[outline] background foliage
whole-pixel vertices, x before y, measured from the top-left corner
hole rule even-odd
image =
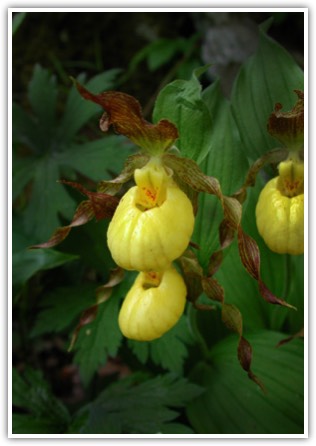
[[[98,181],[112,178],[119,173],[127,156],[136,150],[127,139],[112,134],[105,136],[96,128],[101,111],[96,105],[83,101],[67,79],[70,69],[77,72],[77,79],[95,93],[109,89],[124,89],[131,94],[141,90],[140,97],[145,99],[145,113],[153,112],[153,121],[166,118],[175,122],[180,131],[180,138],[177,145],[182,155],[194,159],[205,173],[218,178],[226,195],[240,189],[251,162],[278,144],[266,131],[266,121],[276,102],[281,102],[287,110],[295,104],[294,89],[303,89],[303,71],[285,48],[267,35],[267,24],[258,30],[258,47],[243,63],[227,97],[223,92],[223,78],[210,79],[200,53],[202,29],[194,29],[191,17],[192,32],[180,36],[168,35],[142,46],[124,69],[103,66],[99,35],[94,34],[94,57],[85,53],[86,60],[77,59],[75,68],[59,49],[50,50],[43,60],[39,57],[29,74],[25,64],[21,73],[29,79],[24,96],[22,78],[14,81],[13,126],[13,268],[13,334],[13,376],[12,381],[13,433],[19,434],[129,434],[150,434],[160,432],[168,434],[301,434],[304,430],[303,341],[298,338],[277,348],[278,343],[299,331],[304,323],[304,292],[303,256],[291,257],[270,252],[257,233],[254,211],[259,192],[268,178],[276,173],[271,167],[260,175],[244,206],[243,229],[257,241],[261,250],[262,276],[274,293],[297,307],[297,311],[270,305],[261,299],[256,283],[245,271],[239,258],[236,242],[225,252],[224,263],[215,276],[224,287],[226,302],[236,305],[242,313],[244,334],[254,348],[253,369],[266,388],[266,395],[250,380],[238,363],[236,352],[238,339],[222,325],[220,311],[202,312],[189,306],[177,325],[163,337],[152,342],[140,342],[123,339],[118,327],[117,318],[121,302],[134,279],[135,273],[126,273],[124,281],[115,287],[109,300],[99,305],[97,317],[81,330],[73,351],[68,352],[71,336],[83,311],[94,303],[96,288],[106,282],[114,265],[106,245],[107,221],[93,222],[72,230],[68,238],[55,249],[29,251],[28,246],[48,239],[56,227],[69,222],[81,196],[56,181],[62,178],[80,182],[92,191]],[[192,240],[200,246],[198,256],[202,266],[206,268],[210,255],[219,248],[218,228],[223,212],[213,196],[199,196],[199,209]],[[38,14],[15,16],[14,39],[21,39]],[[137,85],[145,71],[158,82]],[[191,18],[185,15],[176,19],[184,26]],[[19,42],[14,40],[13,55],[17,54]],[[203,294],[200,302],[208,302]],[[66,20],[61,13],[58,20]]]

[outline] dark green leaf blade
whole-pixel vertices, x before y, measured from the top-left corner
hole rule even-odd
[[[254,161],[268,150],[279,146],[279,143],[268,134],[267,129],[268,118],[273,110],[275,103],[282,103],[285,110],[290,110],[295,103],[297,98],[293,90],[298,89],[303,90],[304,82],[303,72],[289,54],[278,44],[260,30],[259,46],[257,51],[242,68],[234,85],[232,97],[232,110],[239,129],[245,152],[250,159]]]
[[[178,417],[178,412],[172,408],[181,408],[204,391],[201,387],[175,375],[170,374],[164,375],[159,375],[154,378],[140,381],[140,376],[135,374],[112,385],[102,392],[94,402],[89,406],[89,416],[85,427],[82,433],[111,433],[115,434],[122,433],[153,434],[163,432],[165,426],[170,429],[169,423]]]
[[[140,361],[145,364],[149,358],[157,365],[164,369],[175,373],[182,374],[184,363],[189,354],[188,350],[190,345],[193,343],[193,339],[188,331],[188,325],[187,318],[184,314],[175,326],[168,332],[159,339],[149,342],[141,342],[132,340],[128,340],[129,346]]]
[[[13,413],[12,416],[12,433],[21,435],[26,434],[60,434],[66,432],[60,430],[60,425],[46,417],[41,417],[35,418],[34,415],[21,414]]]
[[[213,127],[212,134],[212,144],[209,152],[200,167],[206,175],[216,177],[219,181],[224,194],[229,195],[236,191],[242,184],[248,168],[248,162],[243,152],[237,128],[231,112],[229,103],[223,95],[221,90],[219,80],[203,91],[202,98],[208,109],[212,118]],[[199,201],[199,211],[196,219],[193,240],[201,247],[197,254],[203,266],[206,266],[212,253],[219,247],[218,230],[219,225],[223,217],[223,212],[220,204],[217,198],[204,194],[200,194]]]
[[[75,202],[66,191],[64,186],[56,183],[60,179],[59,168],[56,160],[44,157],[39,159],[34,172],[34,179],[31,198],[29,204],[24,213],[25,229],[28,234],[32,236],[32,239],[38,242],[42,242],[48,239],[56,228],[60,226],[59,213],[66,218],[71,219],[75,209]]]
[[[192,78],[188,81],[182,80],[177,80],[169,84],[160,92],[156,102],[153,114],[154,123],[162,119],[167,119],[173,122],[178,128],[180,137],[176,144],[183,156],[192,158],[199,163],[203,160],[209,151],[211,146],[213,128],[211,118],[208,110],[201,97],[201,85],[197,78],[201,70],[198,69],[193,72]]]
[[[122,340],[122,336],[118,324],[118,318],[120,302],[127,292],[134,278],[134,273],[126,274],[124,281],[115,287],[109,299],[105,302],[99,305],[96,317],[90,324],[86,325],[80,332],[74,348],[75,352],[74,362],[79,366],[81,375],[83,382],[87,385],[90,381],[100,365],[106,363],[107,357],[116,355]]]
[[[212,365],[198,364],[192,374],[191,379],[207,387],[206,392],[189,405],[187,414],[196,432],[206,434],[303,434],[304,430],[304,347],[301,340],[296,340],[277,349],[276,344],[283,338],[285,334],[269,331],[261,331],[247,336],[254,348],[253,367],[256,374],[263,382],[267,390],[266,394],[260,391],[247,377],[239,366],[235,358],[236,338],[227,338],[215,346],[211,351]]]
[[[26,250],[24,250],[13,254],[12,259],[12,282],[14,286],[21,286],[37,272],[50,269],[55,268],[78,258],[78,256],[63,253],[52,249],[48,250],[41,249],[36,251]]]
[[[29,148],[35,153],[40,152],[42,147],[42,142],[41,135],[38,129],[38,125],[35,119],[23,109],[20,105],[13,103],[12,106],[12,137],[13,143],[17,142],[25,145]]]
[[[52,76],[49,71],[36,64],[34,70],[32,78],[28,86],[28,97],[33,111],[38,123],[38,130],[43,136],[43,142],[44,142],[45,135],[48,142],[53,137],[55,129],[56,108],[57,94],[56,76]]]
[[[96,182],[103,180],[109,180],[113,178],[113,174],[118,174],[123,168],[124,162],[129,155],[133,152],[134,147],[126,138],[116,135],[104,137],[100,139],[80,144],[71,144],[67,150],[56,155],[60,165],[70,167],[76,171],[81,173],[92,179]]]
[[[12,421],[18,424],[13,425],[13,430],[19,431],[13,433],[33,433],[29,429],[39,431],[43,433],[65,433],[70,422],[70,415],[65,405],[54,396],[48,384],[44,379],[41,372],[28,368],[22,376],[18,373],[16,369],[12,369],[12,402],[14,406],[29,412],[28,419],[23,419],[18,416]],[[27,426],[26,422],[30,420],[30,416],[37,421]],[[21,432],[22,429],[26,431]]]
[[[32,330],[31,335],[33,337],[47,333],[60,332],[69,327],[80,314],[84,310],[95,303],[95,288],[96,288],[95,284],[80,284],[82,285],[68,287],[58,288],[45,297],[41,303],[42,310]]]

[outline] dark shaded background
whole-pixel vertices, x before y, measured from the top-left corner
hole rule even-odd
[[[27,84],[31,77],[34,65],[38,63],[54,72],[65,85],[70,85],[68,75],[75,76],[84,71],[90,77],[109,68],[121,68],[126,71],[134,55],[148,44],[160,38],[174,38],[181,37],[188,38],[194,34],[199,33],[192,56],[197,64],[218,63],[218,58],[214,56],[214,51],[220,58],[229,51],[228,47],[233,42],[226,42],[220,35],[216,42],[210,61],[206,59],[205,53],[210,46],[208,39],[224,26],[232,29],[241,24],[243,28],[255,33],[256,24],[260,24],[271,17],[275,18],[268,33],[290,51],[301,66],[303,63],[304,13],[282,12],[275,13],[261,12],[218,12],[212,13],[202,12],[159,12],[128,12],[29,12],[13,40],[13,100],[23,102]],[[153,73],[148,68],[144,60],[126,81],[121,84],[120,89],[138,97],[143,104],[150,96],[155,94],[165,81],[171,81],[168,73],[183,55],[179,56]],[[242,50],[253,52],[255,38],[250,34],[241,39]],[[237,29],[237,41],[241,29]]]

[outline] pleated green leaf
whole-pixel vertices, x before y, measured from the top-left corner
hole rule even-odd
[[[188,329],[188,323],[187,318],[184,314],[177,324],[168,332],[160,338],[150,342],[141,342],[132,340],[128,340],[128,344],[132,351],[143,364],[147,363],[149,359],[159,366],[166,370],[181,374],[182,374],[185,361],[189,354],[189,346],[193,343],[193,339]]]
[[[279,142],[270,136],[267,130],[267,121],[276,103],[282,103],[284,111],[290,110],[296,102],[297,97],[293,90],[297,89],[304,90],[304,77],[303,72],[286,50],[260,30],[259,35],[259,45],[257,51],[242,68],[234,85],[232,96],[232,109],[240,134],[245,153],[253,161],[272,148],[281,146]]]
[[[191,430],[177,423],[179,413],[178,408],[182,408],[188,403],[203,392],[201,386],[192,383],[185,378],[173,374],[159,375],[153,378],[145,380],[140,374],[134,374],[113,384],[103,391],[85,410],[86,420],[80,431],[85,434],[93,433],[124,434],[153,434],[166,431],[166,433],[191,433]]]
[[[162,119],[167,119],[175,124],[179,132],[179,138],[176,144],[184,157],[189,157],[199,163],[203,160],[211,148],[213,127],[210,115],[208,109],[201,96],[202,88],[198,79],[199,75],[203,73],[204,68],[194,70],[191,80],[177,80],[169,84],[159,93],[153,114],[154,123]]]
[[[224,97],[221,91],[219,82],[216,82],[204,91],[202,96],[203,100],[209,111],[212,118],[213,127],[212,136],[212,145],[206,157],[203,161],[200,167],[205,174],[215,177],[219,180],[223,194],[229,195],[238,189],[242,184],[248,168],[248,163],[242,148],[235,122],[231,113],[228,101]],[[200,194],[199,201],[199,210],[196,219],[193,240],[201,247],[197,254],[204,267],[207,264],[211,255],[219,246],[218,231],[218,227],[223,217],[223,213],[218,199],[207,194]]]
[[[285,334],[269,331],[261,331],[247,336],[254,349],[253,364],[253,370],[265,386],[266,393],[262,392],[247,376],[240,367],[236,359],[236,337],[228,337],[214,347],[210,352],[210,363],[199,363],[193,370],[190,378],[201,385],[206,387],[206,392],[189,405],[187,412],[188,417],[195,431],[200,434],[304,434],[304,348],[302,340],[297,339],[276,349],[276,344],[283,338]]]
[[[14,413],[12,421],[12,430],[14,434],[48,433],[65,433],[70,422],[70,415],[65,405],[54,396],[47,381],[45,381],[40,371],[27,368],[22,376],[13,368],[12,385],[12,402],[14,407],[24,411],[21,413]]]

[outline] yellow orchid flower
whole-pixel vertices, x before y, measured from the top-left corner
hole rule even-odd
[[[131,339],[142,341],[149,341],[160,337],[174,326],[181,316],[184,310],[186,299],[186,287],[182,276],[178,273],[174,267],[172,267],[162,272],[140,272],[124,301],[119,316],[119,326],[124,336]]]
[[[274,178],[268,182],[261,192],[258,201],[256,209],[256,218],[258,230],[267,245],[272,251],[282,254],[286,253],[294,255],[302,254],[304,251],[304,163],[296,158],[290,156],[288,160],[280,163],[279,168],[279,176]]]
[[[188,246],[194,225],[194,215],[191,201],[172,179],[171,172],[166,170],[162,164],[160,158],[153,158],[141,169],[136,169],[134,175],[136,186],[130,188],[121,200],[110,223],[107,235],[108,245],[113,258],[118,265],[127,270],[150,271],[161,271],[169,267],[172,261],[179,257]]]

